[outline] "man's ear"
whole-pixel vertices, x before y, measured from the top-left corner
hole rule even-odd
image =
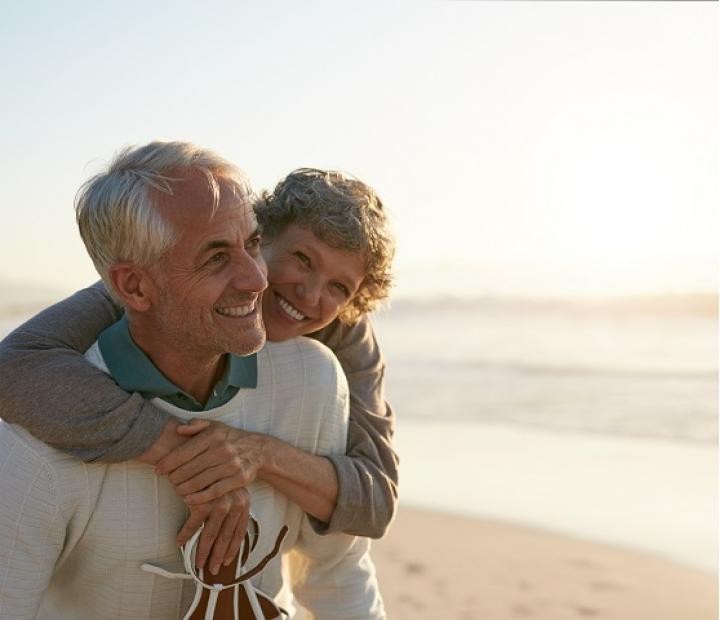
[[[154,290],[154,282],[146,270],[139,266],[131,263],[119,263],[110,268],[109,274],[115,293],[123,305],[132,310],[139,312],[146,312],[152,306],[152,294]]]

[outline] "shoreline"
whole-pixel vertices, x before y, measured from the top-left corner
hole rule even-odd
[[[642,439],[575,432],[571,434],[507,424],[420,422],[404,419],[398,421],[395,444],[402,457],[401,500],[404,506],[534,528],[612,546],[644,552],[717,574],[718,533],[717,528],[717,447],[708,445],[691,445],[659,439]]]
[[[653,554],[605,544],[500,521],[455,516],[403,506],[389,532],[382,540],[374,541],[372,555],[375,562],[388,616],[391,620],[455,617],[495,620],[561,620],[575,618],[603,618],[621,620],[716,620],[718,616],[717,574],[681,565]]]

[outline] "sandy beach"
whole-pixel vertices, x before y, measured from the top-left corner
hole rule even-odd
[[[374,543],[373,551],[389,620],[464,618],[488,620],[553,620],[576,619],[650,620],[716,620],[718,616],[717,575],[682,566],[653,555],[585,541],[529,528],[491,521],[450,516],[402,507],[387,537]]]

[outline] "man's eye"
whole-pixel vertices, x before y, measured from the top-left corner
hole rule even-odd
[[[310,259],[303,252],[297,251],[296,250],[295,255],[299,260],[305,264],[305,265],[310,266]]]
[[[228,255],[224,252],[219,252],[212,256],[207,262],[207,264],[218,264],[224,262],[228,259]]]
[[[260,236],[258,236],[251,239],[250,238],[246,244],[246,249],[251,251],[258,250],[260,247],[261,240]]]

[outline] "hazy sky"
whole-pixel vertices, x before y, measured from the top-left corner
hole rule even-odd
[[[1,206],[0,281],[44,283],[69,291],[96,278],[75,228],[72,201],[77,187],[122,145],[158,139],[188,139],[216,149],[245,168],[257,188],[269,186],[298,166],[332,167],[350,171],[377,188],[389,208],[398,237],[398,295],[461,294],[571,295],[706,291],[717,288],[718,197],[718,3],[435,2],[431,3],[127,2],[8,3],[0,20]]]

